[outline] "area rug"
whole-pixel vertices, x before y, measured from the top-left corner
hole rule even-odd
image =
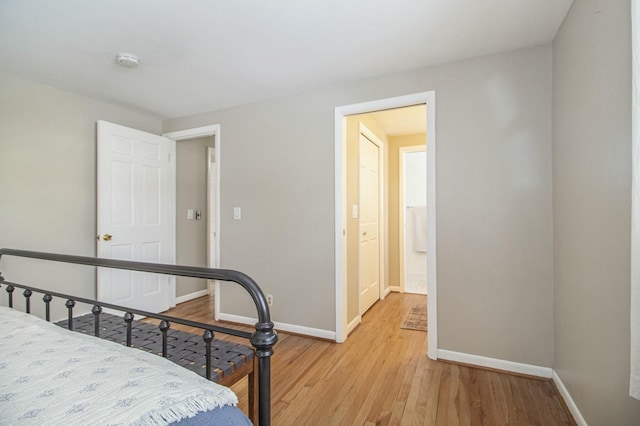
[[[401,328],[406,329],[418,330],[423,331],[427,331],[427,309],[426,305],[420,304],[422,305],[417,305],[412,308],[411,309],[401,326]]]

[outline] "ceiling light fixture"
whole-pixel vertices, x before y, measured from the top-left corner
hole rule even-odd
[[[138,57],[132,54],[126,53],[119,53],[116,57],[116,59],[117,63],[124,67],[129,68],[135,68],[139,65],[139,61]]]

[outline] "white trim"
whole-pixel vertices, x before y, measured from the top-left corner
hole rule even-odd
[[[574,401],[555,370],[553,370],[552,379],[564,401],[572,415],[578,426],[587,426],[587,423],[581,413]]]
[[[342,141],[346,139],[346,120],[345,115],[339,112],[338,108],[336,108],[334,117],[335,123],[335,177],[334,175],[336,204],[335,213],[335,295],[336,299],[335,303],[336,321],[336,342],[341,343],[345,341],[348,335],[347,318],[347,277],[346,262],[347,249],[346,226],[347,216],[343,214],[343,209],[347,205],[346,184],[346,144]]]
[[[351,333],[361,322],[361,318],[362,318],[359,314],[356,318],[347,325],[347,335]]]
[[[217,175],[216,171],[217,167],[217,163],[215,153],[215,144],[214,148],[210,147],[207,148],[207,224],[207,268],[217,268],[219,264],[217,236],[217,231],[216,227],[217,219],[220,214],[217,201]],[[208,294],[215,295],[216,280],[207,280],[207,288]],[[214,219],[213,224],[210,219],[212,209],[214,213]],[[214,176],[214,184],[212,189],[211,181]],[[212,190],[214,194],[213,200],[211,194]],[[213,237],[212,235],[213,228]]]
[[[221,128],[220,124],[214,124],[200,127],[165,133],[162,136],[176,141],[192,139],[202,137],[213,136],[215,140],[214,150],[215,154],[216,168],[215,189],[216,197],[215,201],[217,214],[216,217],[216,226],[215,265],[210,267],[220,267],[220,252],[221,222],[220,218],[221,204],[220,188],[221,166]],[[214,305],[214,319],[219,321],[220,303],[220,287],[219,282],[216,282],[215,288]]]
[[[442,359],[471,365],[490,368],[510,372],[549,379],[552,377],[552,368],[520,363],[470,354],[440,349],[438,351],[438,359]]]
[[[403,147],[401,147],[398,152],[398,244],[399,276],[399,292],[404,294],[405,286],[405,270],[406,266],[405,253],[405,210],[404,206],[405,202],[405,188],[404,165],[405,161]]]
[[[389,286],[388,288],[391,293],[391,291],[396,292],[400,292],[398,293],[402,292],[400,286]]]
[[[320,329],[279,322],[274,322],[274,328],[278,331],[288,332],[308,336],[331,340],[336,340],[336,333],[329,330]],[[227,321],[242,324],[254,325],[257,321],[256,318],[242,316],[231,314],[219,313],[220,321]]]
[[[428,339],[428,356],[432,359],[436,359],[438,350],[437,337],[438,333],[437,314],[437,259],[436,246],[437,238],[436,233],[437,229],[436,222],[436,116],[436,108],[435,91],[426,93],[427,115],[427,210],[427,232],[428,236],[427,271],[427,286],[428,322],[429,326]]]
[[[630,277],[630,350],[629,395],[633,398],[640,400],[640,258],[640,129],[640,1],[634,0],[631,3],[632,36],[632,138],[631,142],[632,156],[631,214],[631,254]]]
[[[503,371],[549,379],[553,381],[572,415],[578,426],[587,426],[587,423],[581,413],[556,371],[551,368],[502,360],[464,353],[440,349],[437,358],[470,365],[489,368]]]
[[[207,289],[205,289],[181,296],[176,298],[175,300],[176,304],[179,304],[185,302],[204,296],[208,295],[209,293]]]
[[[220,129],[220,124],[211,125],[195,128],[188,129],[179,131],[164,133],[163,136],[175,141],[193,139],[202,137],[213,136],[219,133]]]
[[[172,225],[173,245],[171,259],[171,263],[176,263],[177,255],[177,216],[176,211],[177,205],[176,182],[177,176],[176,145],[174,140],[170,147],[170,166],[173,179],[169,196],[172,207],[169,213],[169,220]],[[170,276],[169,279],[170,293],[169,298],[169,305],[174,308],[177,303],[176,298],[176,276]]]
[[[438,355],[437,336],[437,268],[436,245],[436,127],[435,116],[436,100],[435,91],[428,91],[409,95],[343,106],[335,107],[335,142],[335,252],[336,342],[343,342],[346,338],[347,315],[346,308],[347,293],[345,272],[346,240],[344,233],[346,229],[346,189],[344,184],[346,172],[346,145],[343,141],[346,132],[345,117],[350,115],[421,104],[427,104],[427,205],[428,249],[427,257],[428,261],[428,321],[429,325],[428,342],[428,357],[436,360]]]

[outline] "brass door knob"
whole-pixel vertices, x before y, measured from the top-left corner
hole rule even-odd
[[[106,241],[111,241],[113,237],[111,236],[113,235],[108,234],[104,234],[103,236],[103,240]]]

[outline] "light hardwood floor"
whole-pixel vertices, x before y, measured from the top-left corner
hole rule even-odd
[[[343,344],[339,344],[280,332],[272,362],[272,425],[535,425],[575,425],[552,382],[431,360],[426,357],[427,333],[419,331],[400,329],[403,318],[415,304],[426,303],[426,296],[391,293],[384,301],[377,302],[364,316],[362,322]],[[213,298],[203,297],[179,305],[169,313],[213,324]],[[247,411],[246,379],[233,387],[240,399],[240,408]]]

